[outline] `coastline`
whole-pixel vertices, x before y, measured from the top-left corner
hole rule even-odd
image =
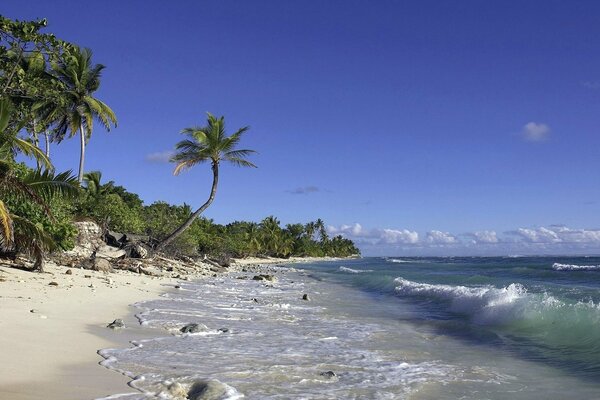
[[[14,400],[30,400],[44,398],[59,398],[65,400],[102,397],[118,391],[137,393],[126,385],[131,379],[98,364],[104,359],[97,353],[100,349],[112,347],[129,347],[131,341],[153,333],[140,327],[135,315],[138,310],[134,307],[135,303],[158,298],[182,280],[202,278],[203,273],[189,274],[185,277],[159,277],[142,275],[126,271],[119,271],[108,274],[86,269],[71,268],[71,275],[65,273],[70,268],[49,262],[46,268],[46,273],[40,274],[13,268],[6,264],[0,264],[0,348],[6,362],[0,364],[0,398],[10,398]],[[288,264],[335,260],[334,258],[294,257],[289,259],[263,258],[236,259],[226,271],[235,272],[238,268],[271,264]],[[124,320],[127,329],[117,330],[108,329],[105,325],[119,318]]]

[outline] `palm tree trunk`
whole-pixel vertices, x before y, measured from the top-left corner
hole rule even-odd
[[[50,150],[49,133],[47,127],[44,132],[45,140],[45,154],[48,159],[50,158]]]
[[[207,201],[196,211],[178,228],[173,232],[166,238],[156,246],[155,251],[161,251],[170,243],[186,230],[196,219],[200,215],[208,208],[213,201],[215,197],[217,189],[218,183],[218,164],[213,163],[212,167],[213,173],[213,181],[211,190],[210,195]]]
[[[78,181],[80,185],[83,183],[84,166],[85,152],[85,145],[86,147],[85,138],[85,134],[83,124],[83,122],[80,122],[80,145],[81,149],[80,154],[79,171],[78,176]]]

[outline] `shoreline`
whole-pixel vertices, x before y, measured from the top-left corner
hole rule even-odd
[[[6,361],[0,365],[0,398],[10,398],[14,400],[30,400],[44,398],[53,398],[65,400],[103,397],[119,391],[137,393],[135,389],[128,386],[129,378],[99,364],[104,360],[98,353],[100,349],[131,346],[131,341],[142,338],[152,332],[140,327],[135,315],[137,311],[133,304],[148,300],[156,299],[173,288],[182,280],[201,279],[204,273],[189,274],[185,277],[159,277],[142,275],[126,271],[104,273],[86,269],[70,268],[49,262],[45,273],[40,274],[13,268],[8,264],[0,264],[0,329],[4,332],[0,336],[0,348]],[[294,257],[289,259],[265,258],[236,259],[226,271],[235,272],[239,267],[325,261],[337,260],[333,258],[306,258]],[[127,329],[111,330],[105,326],[119,317],[125,322]],[[205,272],[211,269],[207,264]],[[72,270],[68,276],[66,270]]]

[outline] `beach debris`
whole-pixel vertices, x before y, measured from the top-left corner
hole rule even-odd
[[[68,269],[65,273],[65,274],[70,275],[74,274],[72,273],[74,272],[70,269]]]
[[[334,371],[328,370],[330,371],[321,372],[320,375],[329,379],[330,379],[337,376]]]
[[[180,332],[185,333],[196,333],[208,330],[207,326],[206,325],[195,323],[191,323],[184,326],[180,329]]]
[[[59,285],[58,282],[54,281],[51,282],[47,285],[52,286],[57,286]]]
[[[302,298],[303,299],[301,300],[310,301],[310,299],[308,295],[309,294],[303,294]]]
[[[125,326],[124,321],[121,319],[115,319],[114,321],[107,325],[107,328],[113,329],[117,329],[124,328]]]
[[[193,384],[189,391],[187,395],[187,400],[217,400],[224,399],[229,397],[230,387],[217,380],[209,380],[207,381],[198,381]]]
[[[270,282],[274,282],[277,280],[275,276],[267,274],[259,274],[261,275],[256,275],[251,279],[260,281],[262,280],[265,280]]]

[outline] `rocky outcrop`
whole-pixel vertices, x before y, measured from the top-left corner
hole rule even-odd
[[[67,255],[78,257],[90,257],[93,252],[104,245],[102,238],[102,230],[99,225],[92,221],[81,221],[73,223],[77,229],[78,233],[75,248],[66,252]]]

